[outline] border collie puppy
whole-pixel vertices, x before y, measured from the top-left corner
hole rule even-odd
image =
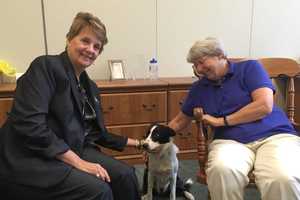
[[[176,134],[174,130],[167,126],[156,124],[152,124],[150,128],[143,143],[143,149],[146,151],[148,160],[147,159],[144,175],[143,192],[144,194],[142,198],[144,200],[153,200],[153,194],[163,196],[169,195],[170,200],[176,200],[176,194],[179,196],[183,196],[190,200],[194,200],[194,196],[189,192],[189,188],[193,183],[191,179],[189,179],[184,183],[178,176],[178,160],[177,158],[178,148],[173,142],[173,138]]]

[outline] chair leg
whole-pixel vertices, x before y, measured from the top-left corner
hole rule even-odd
[[[209,190],[208,191],[208,200],[211,200],[211,198]]]

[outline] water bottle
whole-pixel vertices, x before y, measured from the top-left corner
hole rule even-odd
[[[158,63],[156,59],[154,58],[152,58],[149,63],[149,78],[153,80],[156,79],[158,79]]]

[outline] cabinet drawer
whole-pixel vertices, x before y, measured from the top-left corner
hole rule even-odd
[[[10,112],[13,102],[13,98],[0,98],[0,127],[2,127],[2,125],[3,125],[7,118],[7,113]]]
[[[136,125],[120,126],[111,126],[113,127],[107,126],[108,131],[115,134],[129,137],[133,139],[143,139],[145,135],[148,130],[150,124],[144,124],[140,125]],[[122,152],[120,152],[105,148],[102,147],[101,149],[106,153],[113,156],[125,156],[136,155],[141,154],[141,151],[138,151],[136,148],[132,147],[126,147],[124,151]]]
[[[178,113],[181,109],[182,104],[183,105],[186,95],[187,97],[188,90],[173,90],[175,91],[170,91],[168,95],[168,121],[172,120]]]
[[[106,125],[118,125],[144,123],[161,122],[166,121],[167,105],[166,107],[167,99],[167,92],[146,92],[142,93],[136,93],[102,94],[101,97],[102,105],[104,116],[104,120]]]

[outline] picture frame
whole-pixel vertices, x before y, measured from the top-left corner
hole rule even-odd
[[[110,71],[110,79],[113,80],[120,80],[125,79],[124,64],[123,60],[119,59],[110,59],[112,60],[108,60],[108,63]]]

